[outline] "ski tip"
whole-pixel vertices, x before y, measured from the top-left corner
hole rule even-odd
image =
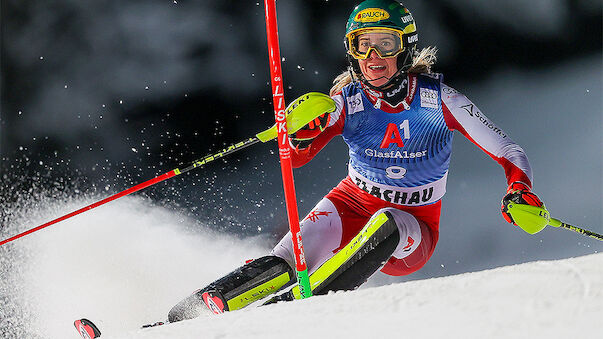
[[[166,322],[160,321],[158,322],[157,322],[150,324],[146,324],[141,326],[141,329],[144,329],[152,327],[160,326],[166,324]]]
[[[74,321],[74,325],[79,334],[85,339],[91,339],[100,337],[101,333],[97,327],[89,320],[84,318],[82,319]]]

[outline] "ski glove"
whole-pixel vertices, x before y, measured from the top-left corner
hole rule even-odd
[[[291,143],[291,147],[297,150],[307,148],[318,135],[324,131],[329,124],[330,120],[330,113],[324,113],[316,118],[296,132],[290,135]]]
[[[539,207],[544,207],[543,203],[535,194],[531,192],[529,187],[525,184],[521,182],[513,182],[507,190],[507,194],[503,197],[501,207],[501,212],[503,216],[506,221],[515,225],[518,226],[513,219],[507,208],[508,204],[511,202],[518,204],[522,204],[534,206]]]

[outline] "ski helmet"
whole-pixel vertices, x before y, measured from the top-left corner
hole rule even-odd
[[[414,19],[410,11],[397,1],[391,0],[366,0],[356,6],[350,15],[346,25],[346,33],[344,41],[346,47],[348,60],[352,69],[356,74],[360,74],[364,83],[372,87],[363,77],[357,60],[367,58],[374,49],[382,58],[397,57],[398,75],[408,70],[412,62],[412,56],[416,48],[418,36]],[[371,31],[391,34],[395,43],[387,48],[382,48],[373,45],[361,47],[358,40],[362,34]],[[391,81],[398,76],[394,76],[388,83],[381,87],[388,86]]]

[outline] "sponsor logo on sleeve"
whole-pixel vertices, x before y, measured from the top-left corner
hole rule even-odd
[[[480,112],[480,110],[472,103],[470,103],[459,107],[466,111],[470,116],[476,118],[493,132],[499,135],[503,138],[506,138],[506,134],[492,122]]]
[[[442,92],[448,95],[448,96],[459,93],[458,91],[450,87],[444,86],[442,88]]]

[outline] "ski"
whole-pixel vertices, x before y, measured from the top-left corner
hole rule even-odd
[[[75,321],[74,325],[79,334],[85,339],[92,339],[100,337],[101,333],[97,326],[88,319],[83,318]],[[143,325],[139,328],[144,329],[164,325],[168,323],[168,321],[159,321],[157,322]]]
[[[144,329],[159,326],[164,325],[168,323],[168,321],[160,321],[150,324],[146,324],[141,326],[141,329]]]
[[[85,339],[91,339],[100,337],[101,333],[99,329],[90,320],[84,318],[74,321],[74,325],[79,334]]]

